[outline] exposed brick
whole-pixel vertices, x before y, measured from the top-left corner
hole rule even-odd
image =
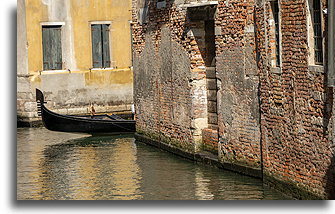
[[[215,33],[216,63],[215,68],[206,68],[208,61],[204,30],[204,20],[208,19],[214,10],[201,8],[190,9],[179,7],[175,1],[167,1],[166,7],[158,10],[150,0],[148,23],[141,25],[137,19],[137,1],[133,0],[133,33],[135,88],[135,99],[137,118],[137,128],[156,138],[163,139],[179,147],[191,150],[197,147],[197,142],[201,137],[203,149],[218,154],[221,162],[234,163],[252,168],[262,168],[267,176],[325,198],[334,198],[335,182],[334,157],[335,147],[333,134],[334,91],[325,85],[326,65],[319,69],[308,64],[308,40],[306,0],[280,0],[281,28],[281,68],[275,68],[275,37],[271,33],[275,27],[268,22],[271,17],[271,8],[270,1],[239,0],[218,1],[215,18]],[[322,9],[326,9],[327,1],[322,0]],[[323,20],[328,19],[323,12]]]

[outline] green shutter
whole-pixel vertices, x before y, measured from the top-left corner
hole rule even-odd
[[[51,68],[51,56],[50,52],[51,48],[50,41],[50,32],[49,28],[45,27],[43,27],[42,30],[42,37],[43,55],[43,70],[50,70]]]
[[[99,68],[103,67],[102,53],[102,49],[101,32],[101,25],[91,25],[92,37],[92,50],[93,64],[93,68]]]
[[[61,39],[61,28],[59,27],[57,28],[53,28],[51,31],[51,41],[52,45],[51,56],[53,65],[52,69],[55,70],[62,70],[62,58]]]
[[[46,70],[61,70],[62,68],[62,59],[61,38],[61,26],[44,26],[42,29],[42,35],[43,57],[43,69]]]
[[[103,44],[102,42],[103,58],[103,68],[110,67],[110,57],[109,40],[109,25],[105,24],[103,24],[102,27],[102,38]]]

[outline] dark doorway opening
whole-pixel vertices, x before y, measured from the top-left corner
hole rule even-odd
[[[216,6],[203,6],[197,7],[188,8],[188,16],[190,24],[190,31],[193,33],[189,34],[194,37],[198,47],[198,51],[200,52],[203,63],[205,67],[206,76],[207,96],[207,102],[208,128],[203,130],[203,147],[204,150],[211,152],[214,154],[218,154],[218,139],[213,140],[213,137],[218,138],[218,125],[217,102],[217,94],[218,90],[217,85],[215,58],[216,58],[215,35],[215,18]],[[213,136],[208,138],[204,136]]]

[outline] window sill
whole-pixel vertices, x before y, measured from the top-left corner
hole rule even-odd
[[[40,72],[42,73],[40,74],[48,74],[63,73],[72,73],[68,70],[44,70]]]
[[[279,67],[271,67],[270,70],[270,72],[277,74],[282,74],[282,69]]]
[[[322,65],[309,65],[308,67],[309,71],[314,72],[324,73],[324,66]]]
[[[112,67],[111,67],[109,68],[92,68],[89,70],[94,71],[107,71],[116,69]]]
[[[61,26],[65,25],[65,22],[40,22],[40,25],[45,26]]]

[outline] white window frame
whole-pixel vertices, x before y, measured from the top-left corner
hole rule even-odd
[[[101,21],[89,21],[90,43],[91,49],[91,68],[88,70],[93,71],[110,70],[112,70],[116,68],[115,63],[116,62],[111,59],[113,59],[112,52],[112,33],[113,29],[112,28],[112,24],[113,22],[109,20],[103,20]],[[109,46],[110,62],[110,67],[106,68],[94,68],[93,66],[92,45],[92,36],[91,31],[92,27],[90,26],[98,24],[104,24],[109,25],[110,30],[109,33]]]
[[[64,48],[63,35],[63,26],[65,26],[65,22],[40,22],[41,30],[43,27],[44,26],[61,26],[61,34],[62,34],[61,38],[62,56],[62,63],[63,63],[62,67],[64,67],[64,61],[65,57],[63,52]],[[43,64],[42,66],[42,72],[41,70],[40,74],[46,74],[63,73],[69,73],[69,70],[64,69],[60,70],[43,70]],[[42,59],[43,57],[43,44],[42,47]],[[42,60],[43,62],[43,59]]]
[[[320,0],[320,8],[321,26],[322,46],[322,64],[317,64],[315,60],[315,50],[314,31],[314,23],[313,18],[314,20],[314,15],[313,0],[307,0],[306,3],[307,24],[307,34],[308,54],[308,65],[318,67],[323,67],[325,63],[325,48],[323,30],[324,32],[324,18],[322,12],[322,1]]]

